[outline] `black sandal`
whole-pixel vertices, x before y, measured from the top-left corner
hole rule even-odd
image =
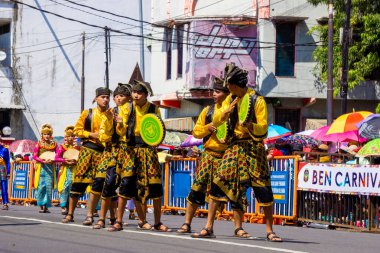
[[[114,225],[116,221],[116,218],[109,218],[108,226],[109,225]]]
[[[191,233],[191,225],[188,223],[183,223],[181,227],[177,230],[177,233],[182,234]]]
[[[65,223],[74,222],[74,218],[73,220],[74,216],[71,214],[67,214],[64,219],[61,220],[62,223]]]
[[[92,228],[94,229],[98,229],[105,228],[105,223],[104,219],[98,219],[97,223],[95,225],[94,224]]]
[[[83,222],[81,223],[85,226],[91,226],[92,225],[94,221],[93,217],[87,216]]]
[[[283,242],[282,238],[276,235],[276,233],[272,231],[272,232],[267,233],[267,240],[273,242]]]
[[[241,227],[240,227],[236,229],[235,228],[234,235],[236,237],[247,239],[251,239],[254,238]],[[241,233],[239,233],[239,231],[244,231]]]
[[[109,228],[108,229],[109,232],[115,232],[123,230],[123,223],[120,221],[115,221],[115,224],[114,224]]]
[[[205,227],[200,231],[200,233],[196,233],[195,233],[190,236],[193,238],[216,238],[216,237],[213,232],[214,231]],[[201,234],[202,230],[206,231],[206,234]]]
[[[154,231],[163,232],[171,232],[172,230],[166,226],[162,224],[164,223],[160,222],[158,224],[154,224],[153,229]]]
[[[152,230],[152,226],[146,221],[142,222],[139,222],[137,228],[141,230]],[[149,225],[149,228],[145,226],[146,224]]]

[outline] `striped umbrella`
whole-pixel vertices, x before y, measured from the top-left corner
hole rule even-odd
[[[338,117],[331,125],[329,129],[326,134],[328,135],[329,134],[342,133],[350,131],[359,130],[356,126],[359,122],[371,115],[373,113],[366,111],[357,111],[359,112],[355,112],[344,114]]]

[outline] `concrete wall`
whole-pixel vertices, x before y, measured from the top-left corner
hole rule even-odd
[[[27,108],[14,124],[23,124],[21,137],[26,138],[37,138],[39,127],[44,123],[52,123],[55,135],[63,135],[64,128],[69,124],[75,124],[80,112],[80,87],[81,65],[81,34],[84,30],[87,36],[85,70],[86,81],[85,92],[85,108],[91,107],[95,88],[105,86],[105,74],[104,33],[103,29],[89,27],[84,25],[69,21],[19,5],[15,13],[17,17],[14,21],[14,37],[13,44],[15,57],[13,63],[19,77],[17,80],[22,89]],[[102,27],[106,26],[133,34],[139,34],[139,23],[127,19],[101,13],[65,2],[64,4],[73,7],[69,8],[46,0],[29,0],[24,2],[34,6],[39,4],[41,8],[56,13]],[[110,88],[114,89],[118,82],[128,82],[135,65],[139,60],[139,38],[117,34],[111,32],[111,46],[112,56],[109,68],[110,78]],[[91,0],[82,3],[96,8],[139,19],[138,6],[138,0],[123,1],[111,0],[105,1]],[[151,16],[150,0],[143,0],[143,7],[144,19],[149,21]],[[146,80],[150,82],[150,53],[146,48],[145,61]],[[144,35],[152,32],[150,25],[144,24]],[[72,8],[80,9],[109,19],[104,19]]]
[[[315,65],[312,58],[312,53],[315,47],[305,46],[296,46],[295,73],[295,77],[275,77],[275,48],[260,49],[259,56],[259,75],[258,77],[259,89],[262,94],[269,97],[309,97],[326,98],[326,93],[325,85],[318,86],[315,82],[312,74],[312,70]],[[296,27],[296,36],[295,43],[300,44],[318,42],[319,38],[316,34],[309,35],[308,33],[311,28],[317,24],[316,18],[328,15],[326,6],[321,5],[317,7],[312,6],[305,0],[290,0],[288,1],[278,1],[270,5],[270,16],[306,17],[307,19],[298,23]],[[276,33],[275,24],[272,20],[259,19],[259,32],[260,40],[264,42],[276,42]],[[260,43],[260,47],[268,46],[268,44]]]

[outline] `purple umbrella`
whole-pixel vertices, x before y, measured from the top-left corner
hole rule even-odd
[[[191,135],[189,135],[180,146],[183,147],[187,147],[198,146],[202,144],[203,144],[203,140],[202,139],[198,139]]]
[[[356,125],[358,128],[358,132],[360,136],[369,139],[373,139],[380,138],[380,114],[372,114],[360,122]]]

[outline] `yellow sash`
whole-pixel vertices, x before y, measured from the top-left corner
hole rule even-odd
[[[35,164],[35,168],[34,183],[34,188],[37,189],[38,189],[39,180],[42,166],[42,164],[38,162],[38,163]],[[56,189],[57,187],[57,183],[55,170],[55,166],[56,165],[52,164],[53,168],[53,188]]]
[[[62,166],[59,173],[58,184],[58,191],[60,194],[63,190],[66,179],[67,166],[66,168],[66,166]]]

